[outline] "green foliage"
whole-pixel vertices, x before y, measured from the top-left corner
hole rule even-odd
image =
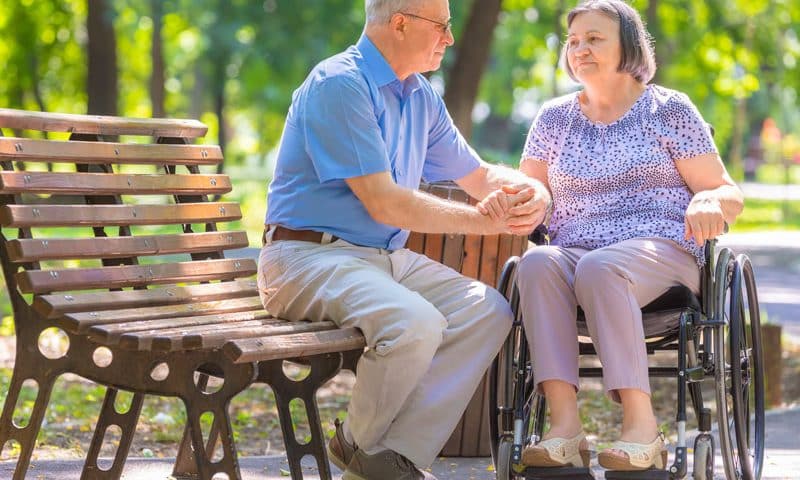
[[[216,107],[222,100],[226,119],[226,168],[238,164],[265,185],[270,175],[269,155],[277,145],[292,93],[316,63],[356,42],[364,23],[363,0],[264,0],[163,0],[161,32],[165,70],[166,111],[168,116],[199,118],[210,126],[207,142],[218,143],[220,136]],[[657,83],[688,93],[716,131],[716,140],[725,158],[740,153],[749,135],[758,131],[764,119],[771,116],[783,132],[800,135],[800,110],[794,108],[800,88],[800,3],[790,0],[632,0],[631,4],[641,12],[655,38],[659,69]],[[566,30],[565,15],[575,4],[574,0],[505,0],[478,98],[483,114],[475,130],[474,144],[491,159],[515,164],[532,117],[543,101],[578,88],[557,65]],[[0,0],[0,63],[6,67],[0,85],[0,104],[8,107],[79,113],[86,111],[86,0]],[[110,3],[117,36],[121,115],[148,116],[152,113],[149,94],[154,0],[121,0]],[[464,29],[473,1],[450,1],[456,38],[470,40]],[[445,60],[443,71],[451,68],[457,51],[453,47]],[[442,71],[432,75],[439,82],[448,76]],[[731,171],[743,171],[736,157]],[[248,194],[264,195],[254,187]]]

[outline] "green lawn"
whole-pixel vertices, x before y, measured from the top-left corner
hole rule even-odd
[[[762,200],[746,199],[744,211],[732,226],[731,232],[737,233],[759,231],[790,230],[800,230],[800,201],[786,201]]]

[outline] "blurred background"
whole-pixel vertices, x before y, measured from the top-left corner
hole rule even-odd
[[[204,142],[221,145],[226,159],[220,168],[232,177],[234,188],[228,199],[241,202],[251,246],[259,246],[266,203],[266,189],[274,168],[274,155],[292,93],[316,63],[356,42],[363,28],[364,0],[0,0],[0,107],[52,112],[200,119],[210,127]],[[732,227],[733,236],[758,260],[759,292],[766,308],[763,321],[781,324],[798,335],[784,340],[783,399],[774,405],[796,405],[800,398],[800,293],[796,280],[800,270],[800,169],[800,3],[796,0],[633,0],[653,35],[659,69],[653,82],[687,93],[716,132],[715,139],[729,170],[747,195],[745,212]],[[443,96],[457,125],[486,160],[516,166],[531,122],[543,101],[579,88],[558,67],[559,52],[565,37],[565,17],[575,0],[451,0],[455,40],[441,69],[429,78]],[[66,378],[59,403],[50,409],[38,447],[53,448],[53,457],[82,457],[104,389],[75,378]],[[234,427],[244,455],[280,450],[277,417],[267,392],[250,388],[234,405]],[[183,408],[173,399],[148,398],[132,456],[170,456],[182,430]],[[4,288],[0,292],[0,404],[4,399],[14,359],[13,320]],[[343,416],[350,382],[335,382],[321,393],[323,417]],[[597,412],[613,410],[601,393],[587,396],[585,418],[613,426],[615,419],[598,420]]]
[[[198,118],[211,127],[204,142],[222,145],[225,155],[224,169],[235,179],[237,199],[243,201],[247,227],[258,230],[265,205],[264,194],[273,169],[272,160],[292,93],[316,63],[356,42],[364,22],[363,0],[0,0],[0,64],[5,67],[0,83],[0,104],[6,107],[57,112],[106,114],[139,117]],[[800,176],[800,109],[796,106],[800,81],[800,3],[789,0],[636,0],[631,3],[641,12],[655,41],[659,70],[653,82],[688,93],[716,132],[716,141],[735,180],[772,185],[795,184]],[[574,6],[573,0],[455,0],[451,2],[456,45],[450,49],[441,70],[430,75],[431,81],[444,97],[459,128],[488,161],[517,164],[529,124],[543,101],[578,88],[558,67],[558,54],[565,35],[565,13]],[[800,211],[789,190],[750,189],[747,213],[733,230],[798,228]]]

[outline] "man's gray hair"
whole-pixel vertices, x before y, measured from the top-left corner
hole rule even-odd
[[[388,23],[392,16],[398,12],[409,12],[413,13],[425,0],[365,0],[366,18],[368,24],[375,24]]]

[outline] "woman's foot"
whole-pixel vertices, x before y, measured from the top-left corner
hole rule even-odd
[[[578,434],[568,437],[554,436],[552,431],[545,436],[548,437],[537,444],[525,447],[522,456],[522,463],[527,466],[538,467],[563,467],[567,466],[578,467],[588,467],[590,458],[589,445],[585,437],[585,433],[581,430]]]
[[[598,461],[601,466],[609,470],[617,470],[628,471],[645,470],[653,468],[660,469],[665,469],[668,455],[663,434],[659,432],[654,440],[646,443],[621,440],[614,442],[610,448],[602,451],[598,454]]]

